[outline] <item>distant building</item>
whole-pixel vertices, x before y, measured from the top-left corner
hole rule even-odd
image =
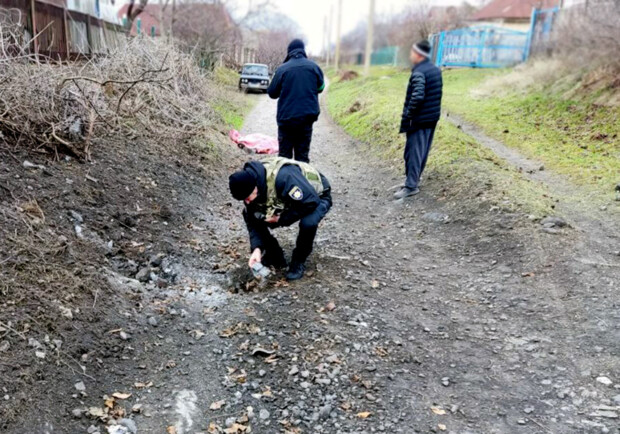
[[[216,57],[217,61],[235,66],[248,62],[255,62],[258,45],[257,37],[252,31],[237,26],[225,6],[220,3],[186,3],[176,4],[173,18],[171,5],[164,9],[157,3],[153,4],[149,3],[133,22],[130,32],[131,35],[143,34],[158,37],[168,33],[171,27],[173,36],[198,49],[205,48],[203,55],[211,58]],[[125,3],[117,13],[118,19],[122,22],[126,19],[129,5]]]
[[[525,31],[529,31],[532,11],[535,8],[543,9],[552,8],[560,5],[560,0],[493,0],[481,9],[473,14],[471,18],[472,24],[483,25],[495,25],[516,30]]]
[[[161,6],[158,4],[147,4],[143,11],[136,18],[133,23],[130,33],[133,37],[140,33],[155,36],[161,36],[162,32],[161,13]],[[124,22],[127,16],[129,4],[124,4],[118,12],[117,16],[120,22]]]
[[[114,5],[112,0],[66,0],[66,5],[68,10],[78,12],[98,18],[110,23],[120,24],[120,20],[118,19]]]

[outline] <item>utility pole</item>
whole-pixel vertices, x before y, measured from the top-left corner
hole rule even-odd
[[[323,56],[327,65],[328,53],[327,55],[328,46],[327,35],[328,21],[328,17],[326,14],[324,17],[323,42]]]
[[[337,21],[336,39],[335,66],[336,71],[338,71],[340,66],[340,61],[341,31],[342,9],[342,0],[338,0]]]
[[[328,27],[327,34],[327,52],[326,65],[328,68],[330,63],[331,57],[331,47],[333,20],[333,3],[330,7],[330,11]]]
[[[364,74],[366,76],[368,76],[370,72],[371,56],[373,48],[373,40],[374,20],[375,0],[369,0],[370,3],[367,30],[367,35],[365,51]]]
[[[171,43],[173,40],[173,29],[175,24],[175,20],[176,16],[175,17],[176,11],[176,0],[172,0],[172,6],[170,22],[170,26],[168,34],[168,39]]]

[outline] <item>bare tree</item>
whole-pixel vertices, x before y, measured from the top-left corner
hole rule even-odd
[[[127,29],[131,29],[134,21],[140,13],[142,13],[146,7],[148,0],[139,0],[139,3],[136,4],[135,0],[129,0],[129,4],[127,14],[127,20],[125,24]]]
[[[269,9],[265,9],[261,13],[254,16],[246,24],[253,32],[258,41],[257,54],[257,61],[268,65],[272,71],[279,65],[280,65],[286,56],[288,43],[293,39],[300,36],[300,30],[298,24],[286,16],[276,11]]]
[[[172,0],[172,10],[169,16],[169,28],[177,40],[181,42],[198,56],[206,67],[211,67],[224,54],[234,52],[235,48],[241,49],[247,41],[243,41],[242,27],[253,17],[258,14],[269,5],[269,0],[264,0],[258,3],[252,3],[243,13],[233,13],[237,12],[234,1],[216,0],[209,1],[185,0]]]
[[[538,42],[546,49],[539,51],[546,52],[556,52],[563,58],[570,61],[574,61],[579,64],[593,63],[597,65],[611,67],[617,74],[620,70],[620,24],[620,0],[589,0],[583,4],[560,10],[559,18],[554,26],[550,39],[546,41],[544,39]]]

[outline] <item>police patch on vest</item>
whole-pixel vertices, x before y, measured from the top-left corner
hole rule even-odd
[[[290,190],[289,195],[292,199],[298,201],[303,199],[303,192],[300,187],[295,186]]]

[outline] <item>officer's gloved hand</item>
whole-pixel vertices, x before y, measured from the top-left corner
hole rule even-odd
[[[279,224],[280,215],[275,215],[271,217],[265,219],[265,222],[269,228],[274,228],[280,225]]]

